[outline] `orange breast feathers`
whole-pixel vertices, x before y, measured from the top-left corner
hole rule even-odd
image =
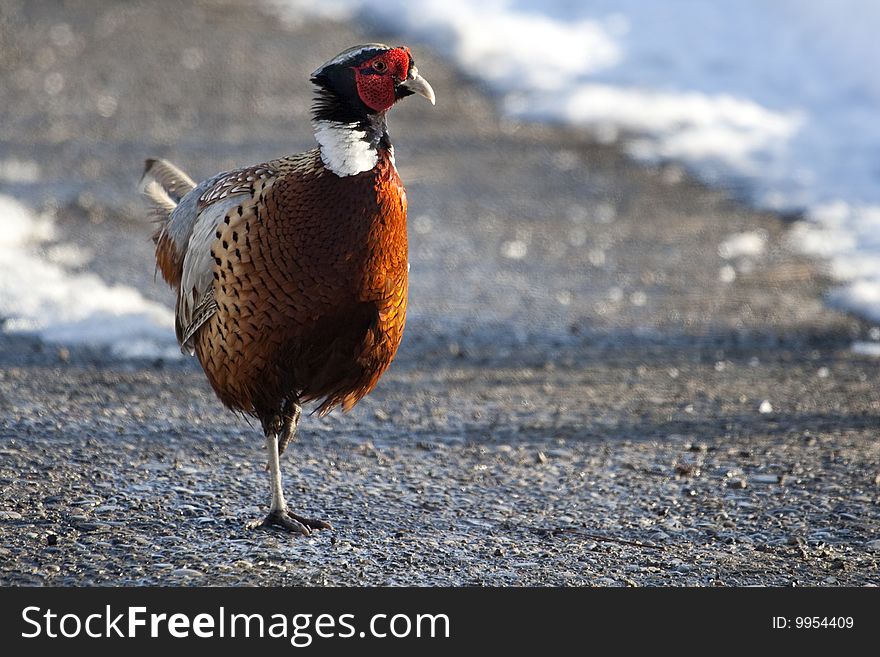
[[[405,190],[394,166],[389,160],[382,158],[376,175],[375,192],[377,203],[377,212],[371,223],[367,241],[369,255],[365,269],[366,276],[362,299],[376,301],[381,322],[396,324],[395,318],[400,317],[401,330],[405,314],[408,272],[408,249],[406,227],[407,202]]]

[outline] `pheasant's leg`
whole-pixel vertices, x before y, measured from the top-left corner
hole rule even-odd
[[[283,406],[280,421],[281,427],[278,442],[278,455],[282,456],[288,445],[295,437],[298,425],[302,412],[302,408],[299,403],[292,399],[288,399]],[[270,471],[271,465],[267,461],[266,472]]]
[[[295,437],[298,424],[300,420],[302,412],[302,408],[298,402],[292,399],[286,401],[282,410],[283,422],[281,434],[279,438],[278,449],[279,456],[283,454],[288,445]]]
[[[275,526],[296,533],[307,535],[311,534],[310,529],[332,529],[331,525],[324,521],[311,519],[300,516],[289,511],[283,495],[279,455],[279,442],[277,434],[273,432],[266,432],[266,445],[272,489],[272,498],[269,512],[264,521],[253,523],[251,527],[268,527]]]

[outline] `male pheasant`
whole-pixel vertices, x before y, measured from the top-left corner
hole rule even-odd
[[[219,174],[199,184],[166,160],[147,160],[143,190],[152,201],[160,224],[154,236],[157,266],[166,281],[177,290],[176,334],[184,352],[196,355],[219,399],[229,408],[259,418],[264,433],[272,488],[271,506],[267,517],[253,526],[274,526],[307,536],[314,529],[330,528],[329,523],[300,516],[288,508],[282,490],[279,458],[295,434],[303,402],[317,401],[321,415],[340,405],[346,412],[373,388],[393,359],[401,340],[405,321],[408,268],[405,191],[395,167],[393,149],[386,127],[386,113],[397,101],[414,93],[435,101],[433,89],[418,72],[408,48],[369,44],[347,49],[316,70],[310,79],[317,86],[312,122],[318,147],[306,152]]]

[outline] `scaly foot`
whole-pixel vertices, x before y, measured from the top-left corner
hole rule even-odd
[[[299,515],[289,510],[282,510],[278,509],[270,512],[262,521],[254,521],[247,526],[250,528],[266,528],[277,527],[293,533],[297,533],[306,536],[311,535],[311,530],[328,529],[332,529],[331,524],[325,521],[307,518]]]

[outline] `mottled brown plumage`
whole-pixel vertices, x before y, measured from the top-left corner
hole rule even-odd
[[[401,182],[385,151],[375,169],[343,179],[326,170],[316,149],[300,156],[274,161],[265,166],[277,172],[276,177],[264,179],[247,200],[228,211],[211,246],[216,311],[196,335],[195,351],[217,395],[230,408],[262,416],[277,410],[293,390],[300,402],[319,400],[321,414],[340,404],[346,411],[373,388],[395,355],[402,337],[406,310],[407,272],[406,197]]]
[[[272,506],[265,523],[305,534],[330,524],[298,516],[288,509],[282,493],[278,458],[294,435],[303,403],[314,402],[322,415],[338,406],[347,411],[373,389],[394,358],[402,338],[406,314],[408,272],[405,191],[396,171],[391,144],[385,126],[386,111],[398,100],[415,92],[434,102],[433,90],[418,73],[408,49],[369,44],[343,52],[312,74],[318,90],[313,119],[318,149],[218,175],[197,185],[175,166],[160,160],[148,160],[145,189],[161,222],[155,236],[157,266],[167,282],[178,290],[176,334],[184,350],[196,354],[217,396],[228,408],[258,417],[265,433],[273,486]]]

